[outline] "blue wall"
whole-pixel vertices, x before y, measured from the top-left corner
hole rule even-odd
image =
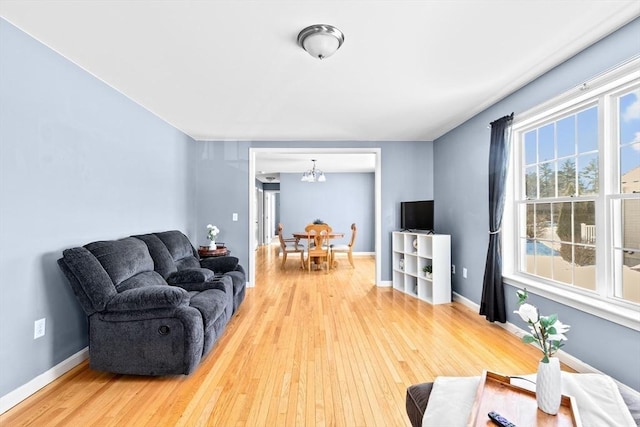
[[[562,93],[592,77],[640,53],[640,19],[636,20],[516,92],[435,141],[435,175],[436,225],[439,232],[452,235],[452,261],[460,272],[463,266],[468,269],[468,279],[463,279],[461,274],[453,275],[452,289],[475,303],[480,303],[488,237],[488,166],[490,131],[487,127],[490,122],[513,112],[517,115]],[[637,361],[640,354],[640,333],[543,298],[533,297],[533,301],[543,313],[558,313],[561,320],[572,327],[565,350],[572,355],[635,388],[640,390],[640,369]],[[511,314],[516,308],[517,299],[514,288],[506,286],[508,321],[523,327],[521,320]]]
[[[373,173],[326,173],[327,181],[322,183],[312,183],[302,182],[299,174],[281,174],[281,221],[285,228],[285,235],[295,231],[304,231],[305,226],[317,219],[321,219],[332,227],[335,232],[345,232],[345,237],[333,243],[347,243],[351,235],[350,226],[355,222],[358,230],[354,252],[375,252],[375,185]]]
[[[120,238],[128,235],[170,229],[193,230],[195,177],[185,165],[192,163],[193,140],[0,18],[0,383],[0,396],[16,389],[87,346],[86,318],[56,263],[63,249],[88,243],[95,240]],[[34,320],[46,317],[46,336],[33,340]]]

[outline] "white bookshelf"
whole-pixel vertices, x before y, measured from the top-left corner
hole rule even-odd
[[[451,302],[451,257],[450,236],[439,234],[426,234],[414,232],[392,232],[392,260],[393,288],[418,298],[431,304],[442,304]],[[422,270],[425,265],[432,265],[432,277],[428,278]]]

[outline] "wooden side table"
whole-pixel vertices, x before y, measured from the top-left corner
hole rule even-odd
[[[201,258],[227,256],[231,254],[230,250],[224,246],[217,246],[216,249],[212,249],[208,246],[199,246],[198,253]]]

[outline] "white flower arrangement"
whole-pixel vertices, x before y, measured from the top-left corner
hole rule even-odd
[[[531,333],[523,336],[522,341],[528,344],[533,343],[542,351],[544,356],[541,362],[545,363],[549,363],[549,357],[552,357],[564,344],[567,339],[564,334],[569,331],[570,326],[564,324],[558,320],[557,314],[553,314],[549,316],[541,316],[536,307],[526,302],[528,295],[526,288],[523,290],[518,290],[517,294],[519,298],[519,309],[513,312],[519,315],[524,321],[528,323]]]
[[[207,236],[210,241],[215,241],[216,237],[219,233],[220,231],[217,226],[210,224],[208,224],[207,227]]]

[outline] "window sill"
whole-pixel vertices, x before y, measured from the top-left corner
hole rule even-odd
[[[640,311],[622,304],[616,304],[606,300],[590,296],[564,290],[544,283],[528,277],[512,275],[504,275],[503,278],[505,283],[520,289],[525,287],[530,290],[535,290],[536,294],[584,312],[604,319],[640,332]]]

